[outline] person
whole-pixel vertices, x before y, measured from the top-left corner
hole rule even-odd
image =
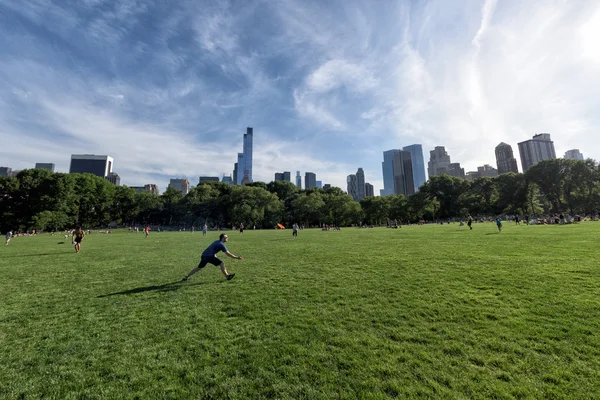
[[[527,213],[524,218],[525,220],[526,225],[529,225],[529,216]]]
[[[469,214],[468,216],[468,220],[467,224],[471,231],[473,229],[472,227],[472,223],[473,221],[471,216]]]
[[[519,217],[520,216],[516,215],[515,218],[516,225],[519,225],[520,223]]]
[[[190,277],[209,263],[220,267],[221,271],[225,276],[227,280],[231,280],[236,274],[229,274],[223,262],[215,256],[218,252],[223,251],[228,256],[235,259],[243,260],[242,256],[236,256],[229,252],[225,244],[228,240],[228,235],[224,234],[220,234],[219,240],[215,241],[205,249],[201,256],[200,263],[183,278],[183,281],[187,281]]]
[[[240,223],[239,229],[240,233],[243,233],[244,229],[244,224],[242,223]]]
[[[206,236],[207,234],[207,230],[208,228],[206,222],[203,226],[202,233],[203,231],[203,236]]]
[[[146,226],[144,230],[145,234],[145,238],[147,238],[149,235],[150,227],[148,226]]]
[[[76,253],[80,252],[81,243],[85,235],[84,231],[82,230],[81,226],[77,226],[77,228],[73,231],[72,238],[72,243],[74,244]]]
[[[6,237],[5,246],[7,246],[12,236],[12,231],[8,231],[6,234]]]
[[[294,223],[292,227],[293,237],[297,237],[298,235],[298,228],[299,228],[297,223]]]
[[[502,229],[502,219],[499,215],[496,220],[497,227],[499,231],[500,233]]]

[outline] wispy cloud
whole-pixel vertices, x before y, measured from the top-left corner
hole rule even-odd
[[[452,3],[442,0],[419,2],[404,0],[374,4],[356,1],[313,1],[245,2],[220,0],[207,4],[186,0],[168,5],[160,1],[117,0],[88,0],[67,5],[48,0],[4,1],[0,28],[0,163],[17,169],[31,167],[36,161],[55,162],[60,170],[66,171],[71,153],[104,153],[115,157],[115,168],[125,184],[157,183],[164,189],[170,177],[185,176],[196,182],[198,175],[231,173],[246,125],[255,127],[255,179],[270,180],[276,171],[313,171],[320,180],[345,188],[345,176],[363,166],[368,181],[381,188],[381,151],[421,142],[426,152],[437,145],[445,145],[453,159],[469,169],[495,161],[493,149],[502,140],[515,146],[538,132],[551,132],[559,155],[569,148],[580,148],[586,156],[600,158],[598,138],[600,95],[600,6],[596,1],[525,3],[514,0]]]

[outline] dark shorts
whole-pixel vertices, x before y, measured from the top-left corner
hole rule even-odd
[[[74,241],[76,241],[74,242],[79,244],[80,242],[81,244],[82,238],[80,238],[76,237]]]
[[[216,266],[220,266],[222,263],[222,261],[215,256],[211,256],[213,257],[201,257],[201,260],[199,265],[198,268],[203,268],[209,263]]]

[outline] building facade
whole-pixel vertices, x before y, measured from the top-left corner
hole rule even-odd
[[[359,200],[360,200],[365,197],[365,177],[363,169],[359,167],[356,174],[357,178],[358,190],[358,194]]]
[[[147,184],[143,186],[132,186],[131,188],[135,190],[138,193],[144,192],[148,192],[152,194],[158,195],[160,194],[159,192],[158,185],[154,184]]]
[[[0,176],[4,177],[11,176],[12,170],[12,168],[8,167],[0,167]]]
[[[221,182],[226,184],[233,185],[234,183],[231,175],[226,175],[224,174],[221,180]]]
[[[116,173],[111,172],[104,178],[107,180],[111,183],[116,186],[120,186],[120,176]]]
[[[244,154],[242,153],[238,153],[237,164],[237,180],[236,184],[242,184],[244,176],[244,167],[245,169]]]
[[[415,186],[415,192],[427,181],[423,152],[421,144],[415,144],[403,147],[403,151],[410,151],[412,159],[413,177],[414,182]]]
[[[460,163],[450,163],[445,173],[451,176],[457,177],[460,178],[465,179],[465,173],[464,168],[461,167]]]
[[[573,149],[567,151],[564,156],[565,159],[584,160],[584,156],[583,155],[579,150],[580,149]]]
[[[554,144],[549,133],[543,133],[534,135],[532,139],[518,143],[519,150],[523,172],[527,171],[532,166],[542,161],[556,158]]]
[[[383,196],[394,194],[394,181],[393,158],[395,153],[402,150],[396,149],[392,149],[383,152],[383,160],[382,164],[383,180],[384,187],[380,191],[380,195]]]
[[[355,201],[359,201],[358,184],[358,179],[356,174],[352,174],[347,176],[347,192],[354,200]]]
[[[242,182],[244,183],[253,182],[253,127],[247,127],[247,131],[244,135],[243,140],[243,157],[244,161],[243,176]]]
[[[302,181],[300,171],[297,171],[296,176],[296,186],[300,189],[302,189]]]
[[[190,189],[190,185],[188,179],[170,179],[170,183],[169,183],[168,187],[173,187],[184,195],[188,194]]]
[[[507,173],[509,172],[518,173],[517,161],[513,154],[512,146],[506,143],[502,142],[495,148],[496,161],[498,174]]]
[[[211,181],[215,181],[219,182],[220,180],[218,176],[200,176],[199,179],[199,184],[203,183],[201,182]]]
[[[316,174],[311,172],[306,172],[305,175],[305,189],[311,189],[316,187]]]
[[[451,162],[451,158],[446,151],[444,146],[437,146],[432,150],[430,152],[430,160],[428,163],[428,174],[429,178],[440,175],[444,173],[448,174]]]
[[[56,171],[55,170],[55,164],[53,163],[36,163],[35,166],[36,169],[44,169],[49,170],[52,172]]]
[[[412,154],[408,151],[396,151],[394,155],[392,164],[394,173],[394,194],[402,194],[406,197],[415,193],[414,176],[412,168]]]
[[[367,182],[365,184],[365,196],[368,197],[373,197],[374,195],[374,189],[373,185]]]
[[[80,155],[72,154],[71,159],[69,173],[89,173],[104,178],[114,171],[112,171],[114,161],[112,157],[104,155],[96,155],[88,154]]]
[[[472,171],[467,173],[466,175],[466,179],[471,180],[481,177],[494,177],[498,176],[498,170],[490,165],[489,164],[485,164],[485,165],[478,167],[477,166],[477,171]]]

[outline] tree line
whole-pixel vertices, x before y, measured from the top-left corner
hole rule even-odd
[[[204,182],[193,188],[185,195],[170,187],[161,196],[145,192],[137,193],[133,188],[113,185],[105,179],[89,174],[63,174],[41,169],[22,170],[16,177],[0,177],[0,230],[61,230],[79,224],[86,227],[104,227],[113,222],[122,225],[144,224],[170,226],[200,226],[204,224],[225,228],[243,224],[260,228],[273,228],[278,222],[288,226],[295,222],[307,226],[326,224],[334,226],[346,226],[362,224],[377,225],[393,221],[402,223],[463,217],[467,215],[484,216],[507,214],[534,215],[563,212],[586,214],[596,214],[600,208],[600,166],[593,160],[576,160],[554,159],[535,164],[525,173],[507,173],[493,178],[483,177],[470,181],[446,175],[432,177],[412,196],[392,195],[381,197],[367,197],[358,202],[339,188],[301,190],[293,184],[285,181],[259,182],[233,186],[219,182]]]

